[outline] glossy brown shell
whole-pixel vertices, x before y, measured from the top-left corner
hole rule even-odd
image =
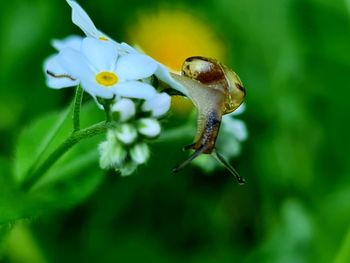
[[[198,81],[206,87],[201,91],[206,92],[210,90],[208,89],[215,90],[223,94],[225,98],[224,103],[222,110],[222,114],[227,114],[232,112],[239,107],[239,105],[243,102],[246,93],[242,83],[237,74],[216,60],[215,59],[196,56],[197,57],[191,57],[185,60],[182,67],[182,74],[190,78]]]

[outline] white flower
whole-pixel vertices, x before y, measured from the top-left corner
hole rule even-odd
[[[111,111],[119,113],[119,121],[123,121],[122,122],[126,121],[135,116],[136,111],[134,102],[132,100],[123,98],[124,99],[117,100],[117,102],[113,104],[112,108],[111,106]]]
[[[122,143],[127,145],[132,143],[135,142],[135,141],[137,137],[137,131],[133,125],[126,123],[124,123],[122,124],[114,130],[115,134],[119,141],[123,142]]]
[[[161,128],[159,123],[156,119],[150,118],[143,118],[138,121],[138,129],[139,133],[147,137],[152,138],[153,138],[160,134]]]
[[[150,99],[145,101],[142,106],[142,110],[145,111],[150,111],[152,114],[152,116],[158,118],[162,116],[169,110],[171,103],[171,98],[168,94],[164,93],[159,93],[161,94],[157,94]]]
[[[63,77],[80,81],[84,89],[93,96],[97,96],[102,98],[109,99],[115,95],[119,97],[121,96],[126,97],[144,99],[151,99],[156,93],[155,88],[138,80],[151,76],[155,72],[157,65],[147,56],[140,54],[130,54],[119,56],[114,44],[108,41],[100,41],[93,38],[87,37],[82,42],[80,51],[70,48],[65,48],[61,50],[57,58],[50,61],[55,61],[55,63],[45,64],[46,72],[51,72],[53,76],[58,76],[63,71],[65,75]],[[55,88],[61,88],[56,86]]]
[[[79,27],[88,37],[93,37],[93,38],[114,43],[116,47],[121,54],[139,54],[141,53],[126,43],[119,43],[115,41],[97,29],[93,22],[88,15],[79,4],[75,1],[71,0],[67,0],[67,3],[71,6],[72,10],[72,19],[73,23]],[[168,69],[163,65],[155,60],[151,58],[153,62],[157,64],[156,72],[154,72],[157,77],[161,80],[166,83],[171,87],[177,90],[185,95],[188,95],[186,89],[179,83],[172,78]]]
[[[130,149],[130,156],[134,163],[139,164],[137,165],[143,164],[148,160],[150,155],[150,151],[148,145],[145,143],[138,143]]]

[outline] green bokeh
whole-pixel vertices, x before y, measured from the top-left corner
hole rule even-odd
[[[99,28],[117,40],[125,40],[126,28],[140,12],[157,10],[161,6],[177,5],[205,19],[224,41],[230,54],[229,63],[239,74],[247,89],[247,110],[242,116],[249,129],[249,139],[243,146],[241,155],[233,163],[248,182],[244,187],[237,186],[232,178],[224,176],[223,172],[206,176],[197,167],[190,167],[176,176],[171,176],[171,168],[186,157],[180,148],[190,141],[186,138],[168,143],[152,145],[152,160],[131,177],[121,178],[113,174],[106,174],[98,188],[87,198],[62,209],[53,209],[54,204],[39,216],[22,221],[19,230],[15,223],[0,225],[1,248],[0,262],[224,262],[337,262],[350,262],[350,181],[349,126],[350,28],[350,1],[308,0],[247,0],[159,1],[126,0],[79,1]],[[14,156],[16,139],[23,128],[38,117],[67,106],[73,95],[73,90],[56,91],[46,88],[42,68],[42,61],[55,50],[49,45],[50,39],[81,32],[71,23],[69,6],[63,0],[14,0],[0,2],[0,199],[0,209],[6,198],[17,198],[9,180],[10,164]],[[11,204],[25,204],[26,197],[18,193],[21,199]],[[27,210],[36,209],[35,201],[28,201]],[[85,176],[89,176],[89,170],[84,170]]]

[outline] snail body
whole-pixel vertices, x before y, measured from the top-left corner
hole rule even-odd
[[[188,96],[196,107],[198,112],[197,123],[197,132],[193,144],[186,146],[186,149],[193,149],[196,151],[185,162],[174,169],[175,173],[202,153],[207,154],[215,153],[214,149],[216,140],[219,132],[222,116],[232,112],[238,108],[244,100],[246,93],[242,83],[236,73],[229,69],[218,61],[214,59],[196,56],[188,58],[184,61],[182,68],[181,75],[172,74],[172,77],[185,86]],[[223,157],[217,159],[222,163]],[[227,166],[227,162],[223,165]]]

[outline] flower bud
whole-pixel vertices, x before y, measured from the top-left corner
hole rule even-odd
[[[119,99],[111,108],[112,113],[117,113],[119,114],[118,118],[119,116],[118,120],[123,122],[128,120],[134,116],[136,111],[135,109],[135,105],[133,101],[129,99],[123,98],[124,99]]]
[[[138,129],[139,133],[147,137],[151,138],[155,137],[160,134],[161,128],[159,123],[156,119],[150,118],[143,118],[138,121]]]
[[[150,111],[152,115],[152,116],[157,118],[162,116],[169,110],[171,103],[171,98],[168,94],[164,93],[154,95],[151,99],[145,101],[142,106],[142,110],[145,111]]]
[[[148,145],[145,143],[140,143],[138,144],[137,144],[133,147],[130,150],[130,155],[132,160],[137,164],[144,164],[148,160],[150,155],[150,151]]]
[[[137,136],[137,132],[136,128],[132,125],[127,123],[123,123],[125,124],[122,124],[118,127],[115,130],[115,135],[119,141],[123,143],[124,144],[130,144],[134,142],[136,140]]]
[[[119,142],[115,141],[110,141],[108,140],[103,142],[99,145],[100,159],[100,167],[103,169],[110,169],[118,167],[122,165],[126,158],[127,154],[127,152]]]

